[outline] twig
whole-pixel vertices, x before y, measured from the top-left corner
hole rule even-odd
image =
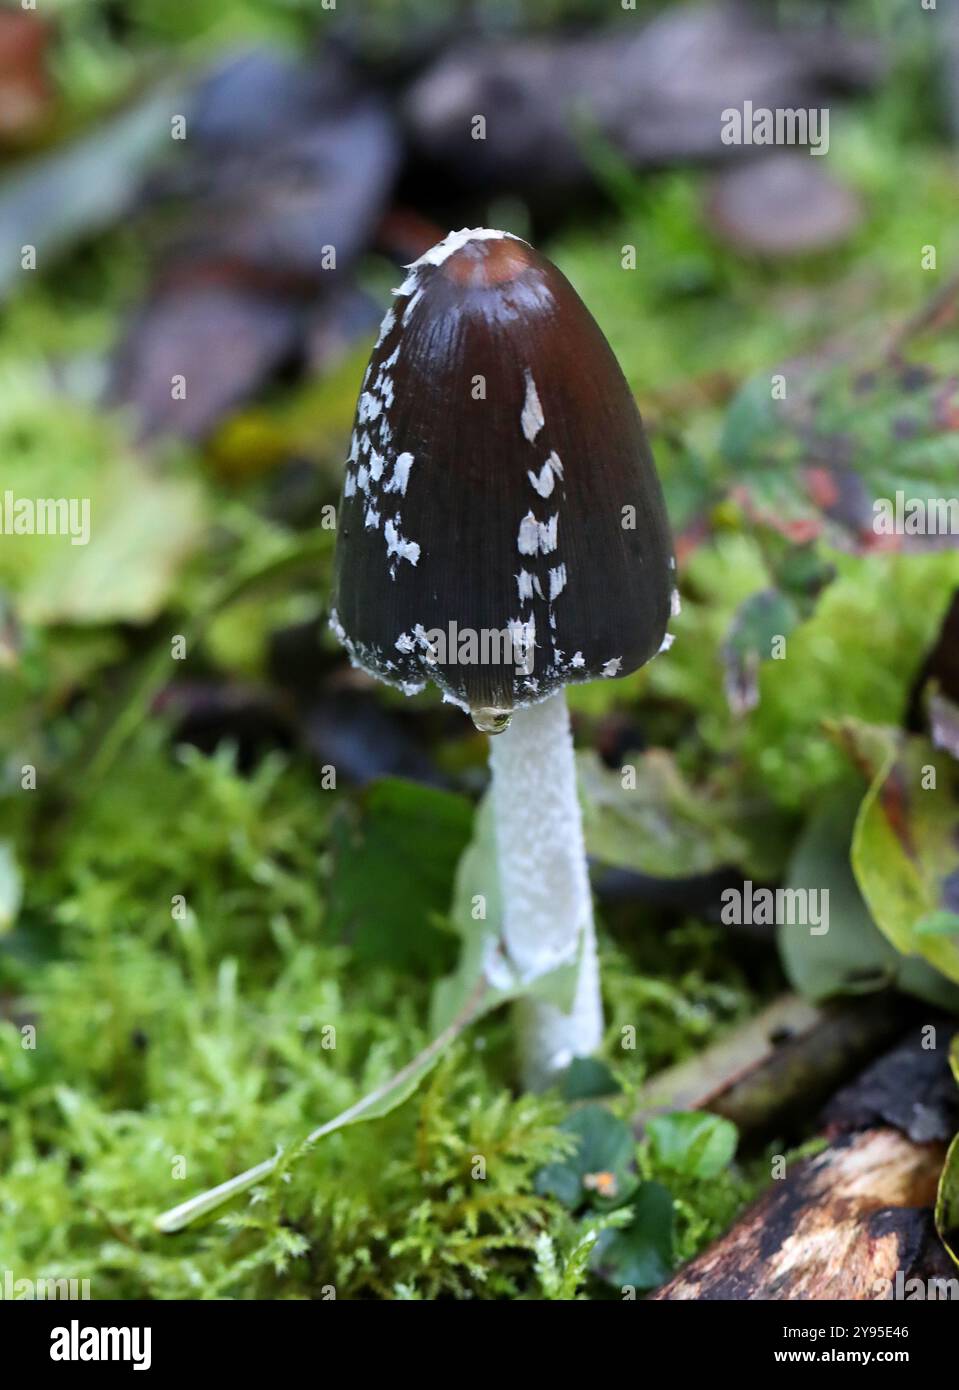
[[[650,1115],[661,1109],[708,1109],[733,1121],[745,1137],[758,1138],[771,1134],[813,1112],[833,1090],[899,1034],[908,1022],[910,1005],[902,999],[885,994],[816,1007],[793,995],[782,996],[757,1016],[692,1059],[653,1078],[644,1089],[634,1124],[640,1130]]]
[[[420,1072],[424,1074],[447,1046],[473,1021],[490,989],[485,977],[481,978],[457,1016],[431,1043],[395,1074],[340,1114],[311,1131],[301,1145],[302,1150],[308,1148],[325,1136],[362,1118],[395,1090],[399,1091]],[[253,1186],[275,1170],[284,1154],[279,1148],[275,1155],[240,1174],[166,1211],[154,1221],[155,1229],[164,1234],[171,1234],[181,1230]]]

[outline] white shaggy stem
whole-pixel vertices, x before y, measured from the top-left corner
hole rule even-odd
[[[574,1001],[569,1013],[538,999],[524,999],[517,1005],[522,1075],[528,1089],[546,1087],[574,1057],[594,1052],[601,1040],[603,1026],[591,898],[576,781],[573,745],[565,696],[562,691],[543,702],[516,712],[508,729],[491,739],[492,790],[500,880],[504,907],[504,936],[511,963],[523,979],[529,980],[581,955]]]

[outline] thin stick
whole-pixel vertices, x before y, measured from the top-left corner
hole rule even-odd
[[[335,1117],[314,1129],[303,1142],[302,1148],[309,1147],[325,1136],[360,1119],[395,1090],[399,1091],[420,1072],[424,1074],[444,1050],[477,1016],[490,987],[485,977],[481,977],[459,1014],[432,1042],[394,1075]],[[279,1149],[274,1156],[236,1176],[164,1212],[154,1222],[155,1229],[164,1234],[171,1234],[181,1230],[251,1187],[274,1171],[283,1155],[283,1150]]]

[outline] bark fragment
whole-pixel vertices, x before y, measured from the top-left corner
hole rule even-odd
[[[880,1296],[884,1281],[894,1281],[899,1270],[906,1279],[925,1266],[934,1232],[931,1209],[945,1150],[943,1144],[916,1144],[893,1128],[885,1127],[845,1136],[814,1158],[805,1159],[767,1192],[726,1235],[652,1296],[656,1299],[867,1300]]]
[[[933,1209],[947,1143],[957,1123],[956,1095],[947,1060],[951,1023],[939,1021],[937,1048],[926,1050],[919,1028],[832,1098],[821,1117],[822,1130],[831,1141],[823,1151],[791,1166],[725,1235],[653,1295],[657,1299],[866,1300],[888,1297],[899,1279],[954,1277],[935,1231]]]

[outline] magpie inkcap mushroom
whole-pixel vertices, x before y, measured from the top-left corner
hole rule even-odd
[[[362,385],[339,515],[333,626],[358,666],[412,693],[431,680],[488,732],[504,727],[512,710],[538,702],[568,683],[625,675],[647,662],[661,648],[670,614],[672,549],[662,494],[635,399],[599,327],[562,273],[524,241],[502,232],[476,228],[453,233],[413,264],[386,315]]]
[[[626,675],[669,646],[666,623],[678,607],[668,520],[648,444],[632,393],[599,327],[562,273],[525,242],[500,230],[466,229],[451,234],[411,266],[383,323],[362,385],[339,513],[333,627],[356,666],[413,694],[431,680],[491,735],[492,798],[503,923],[484,966],[489,983],[517,994],[522,1075],[532,1088],[549,1084],[574,1057],[594,1051],[602,1037],[602,1013],[591,901],[565,684]],[[573,983],[562,1005],[537,993],[535,983],[568,965]]]

